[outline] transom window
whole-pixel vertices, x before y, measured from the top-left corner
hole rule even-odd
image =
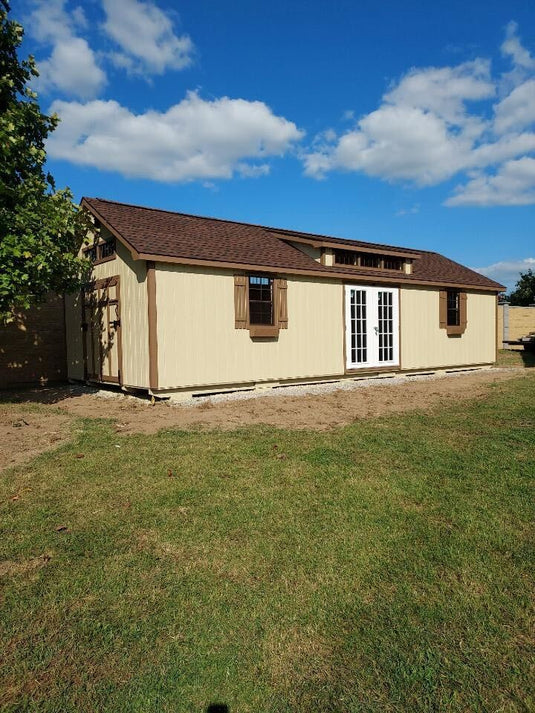
[[[379,256],[371,254],[365,253],[366,254],[361,254],[360,259],[360,267],[372,267],[376,268],[380,267],[380,263],[381,259]]]
[[[94,263],[97,259],[97,248],[96,244],[85,251],[85,255],[87,259]]]
[[[116,242],[115,238],[111,238],[103,242],[92,245],[84,249],[85,257],[94,263],[113,258],[116,253]]]
[[[342,250],[335,250],[335,263],[338,264],[358,266],[359,262],[358,260],[359,256],[357,252]]]
[[[116,243],[115,239],[111,239],[100,245],[100,259],[105,259],[103,258],[109,257],[115,254],[116,248]]]
[[[273,316],[274,312],[273,307],[273,279],[261,276],[249,276],[249,320],[251,325],[274,325]]]
[[[384,269],[401,271],[404,267],[404,263],[402,259],[397,257],[384,257]]]
[[[457,290],[447,290],[447,326],[460,326],[460,292]]]
[[[340,265],[346,265],[365,268],[376,268],[380,269],[402,271],[404,268],[404,258],[393,256],[385,256],[372,253],[368,253],[346,250],[334,250],[335,264]]]

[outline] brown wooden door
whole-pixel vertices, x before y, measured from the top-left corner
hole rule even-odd
[[[85,366],[86,376],[89,380],[107,383],[122,383],[121,373],[122,369],[120,283],[118,275],[110,278],[95,281],[89,288],[84,291],[84,312]]]

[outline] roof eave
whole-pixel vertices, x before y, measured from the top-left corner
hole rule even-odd
[[[325,269],[309,270],[298,268],[292,268],[270,265],[250,264],[228,261],[221,261],[172,256],[168,256],[149,253],[138,253],[136,259],[173,264],[221,269],[228,269],[246,271],[254,271],[287,275],[303,276],[335,280],[346,282],[365,282],[391,284],[415,285],[433,287],[445,287],[476,290],[497,293],[503,291],[499,285],[477,285],[461,282],[450,282],[430,280],[422,280],[415,278],[405,278],[401,275],[390,276],[361,274],[353,271],[339,271],[333,272]]]

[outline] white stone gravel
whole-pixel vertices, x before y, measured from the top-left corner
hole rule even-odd
[[[259,387],[248,390],[235,391],[175,400],[171,397],[163,402],[167,405],[177,407],[197,407],[208,402],[214,404],[232,401],[248,400],[259,398],[273,398],[291,396],[328,394],[337,391],[349,391],[362,388],[383,387],[415,381],[422,382],[448,378],[462,377],[467,374],[486,371],[499,372],[517,371],[514,367],[492,368],[484,367],[451,371],[439,371],[431,373],[424,372],[407,375],[384,376],[367,378],[359,377],[349,378],[318,383],[308,383],[276,387]],[[110,399],[119,398],[140,406],[152,406],[150,398],[144,398],[119,391],[77,385],[70,387],[70,391],[74,396],[88,393],[102,399]]]
[[[296,385],[270,388],[262,388],[194,397],[179,401],[169,401],[172,406],[192,407],[208,402],[215,404],[230,401],[246,400],[258,398],[274,398],[287,396],[314,395],[328,394],[337,391],[349,391],[360,388],[381,387],[406,383],[410,381],[431,381],[439,379],[460,377],[470,373],[489,371],[496,372],[503,372],[514,371],[514,368],[484,368],[465,369],[458,371],[441,371],[430,373],[421,373],[410,375],[401,375],[366,378],[358,377],[329,382],[300,384]]]

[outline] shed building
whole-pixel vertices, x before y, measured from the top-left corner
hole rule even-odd
[[[273,228],[129,205],[96,198],[84,198],[81,204],[91,212],[97,229],[85,252],[93,262],[92,281],[82,293],[66,299],[68,374],[70,379],[115,384],[157,395],[181,397],[217,391],[405,372],[484,367],[496,361],[496,298],[503,286],[437,253]]]

